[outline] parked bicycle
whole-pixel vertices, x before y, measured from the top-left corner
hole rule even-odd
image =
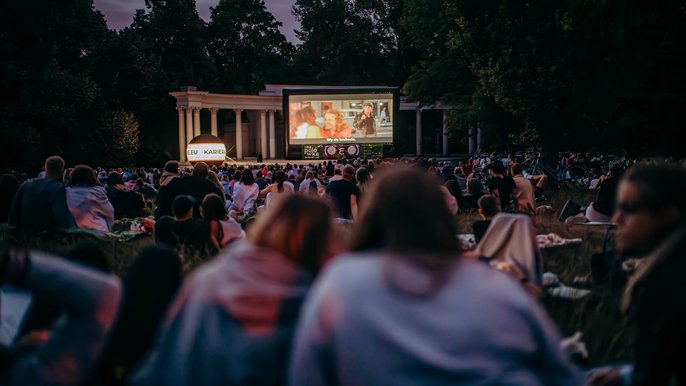
[[[564,158],[560,158],[557,167],[553,167],[538,156],[531,167],[525,169],[523,173],[526,178],[531,179],[533,176],[545,174],[557,186],[564,184],[571,188],[580,190],[588,188],[591,178],[591,173],[589,169],[582,165],[575,164],[569,165],[564,162]]]

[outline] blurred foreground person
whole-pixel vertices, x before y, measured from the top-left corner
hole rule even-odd
[[[618,225],[615,237],[616,249],[625,258],[635,257],[636,271],[629,279],[621,306],[635,326],[634,354],[635,361],[633,375],[623,377],[618,370],[595,374],[594,385],[615,385],[628,384],[627,378],[631,378],[631,385],[649,386],[686,385],[686,368],[684,364],[684,348],[686,344],[686,292],[683,288],[686,271],[686,202],[683,195],[686,190],[686,170],[679,165],[661,164],[639,164],[628,170],[619,183],[616,199],[616,207],[611,221]]]
[[[290,343],[302,301],[315,274],[331,252],[333,217],[331,209],[320,199],[297,195],[291,195],[280,200],[270,209],[260,214],[248,233],[247,241],[240,242],[224,250],[211,262],[202,267],[188,278],[171,306],[157,339],[157,344],[131,379],[130,385],[285,385]]]
[[[123,300],[118,319],[112,331],[112,337],[99,363],[97,371],[91,378],[91,385],[123,385],[133,367],[140,362],[154,341],[155,333],[181,283],[182,264],[178,253],[169,247],[157,245],[144,248],[135,258],[123,280]]]
[[[66,314],[55,327],[45,335],[25,337],[14,345],[0,349],[0,384],[4,386],[27,385],[78,385],[90,372],[103,347],[117,314],[120,298],[120,282],[115,276],[103,274],[36,251],[10,250],[4,249],[0,253],[0,283],[4,292],[7,288],[6,284],[25,289],[58,307]],[[0,315],[3,324],[0,328],[4,333],[9,315]],[[2,313],[7,310],[3,304]]]
[[[288,383],[293,386],[324,385],[528,385],[580,385],[579,377],[558,346],[560,338],[554,326],[538,303],[511,277],[473,259],[462,258],[454,226],[437,179],[420,171],[408,169],[387,169],[375,182],[363,204],[353,243],[354,254],[336,258],[318,280],[303,309],[296,336]],[[408,189],[406,181],[413,181],[414,189]]]

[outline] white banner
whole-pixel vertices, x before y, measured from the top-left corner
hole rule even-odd
[[[226,148],[224,144],[220,143],[195,143],[193,144],[188,144],[186,152],[188,161],[192,162],[205,161],[224,161],[226,156]]]

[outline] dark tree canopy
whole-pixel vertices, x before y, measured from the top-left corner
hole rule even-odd
[[[211,8],[211,19],[206,30],[208,52],[216,67],[218,75],[217,84],[212,88],[218,91],[238,93],[257,93],[266,82],[274,83],[288,80],[283,75],[292,58],[295,49],[278,29],[281,25],[266,8],[263,0],[221,0],[216,7]]]
[[[400,86],[408,97],[423,104],[444,103],[454,107],[447,118],[451,137],[465,139],[468,131],[480,126],[485,145],[501,149],[538,144],[549,150],[614,151],[620,147],[638,155],[659,154],[685,155],[684,147],[676,139],[686,119],[686,9],[682,1],[612,0],[550,0],[535,2],[504,0],[297,0],[293,12],[302,25],[296,34],[302,43],[294,47],[279,31],[280,23],[268,12],[262,0],[222,0],[212,9],[209,23],[199,18],[194,0],[146,0],[144,10],[138,10],[130,27],[118,32],[108,30],[102,15],[93,6],[92,0],[34,1],[7,0],[0,3],[0,141],[5,146],[0,158],[2,167],[33,168],[50,154],[62,154],[69,164],[119,165],[126,163],[159,164],[175,155],[176,138],[167,134],[177,128],[174,100],[167,93],[188,85],[215,92],[256,93],[265,83]]]

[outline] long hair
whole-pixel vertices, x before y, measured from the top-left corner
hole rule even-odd
[[[360,209],[361,214],[358,227],[353,244],[353,250],[359,251],[382,248],[403,253],[409,251],[448,255],[456,255],[460,250],[456,235],[457,234],[438,179],[417,169],[404,167],[395,167],[384,170],[372,186]]]
[[[211,243],[209,242],[210,238],[211,226],[212,221],[220,221],[226,219],[226,213],[223,199],[215,193],[210,193],[205,196],[201,204],[202,218],[203,220],[197,234],[197,244],[206,249],[213,249]],[[220,233],[218,238],[220,241],[223,237],[223,230],[221,226],[219,227]]]
[[[318,271],[329,252],[333,225],[333,211],[327,202],[319,198],[302,195],[289,195],[278,201],[265,212],[260,214],[248,231],[248,239],[256,245],[271,248],[278,251],[300,265],[314,272]]]
[[[359,221],[353,236],[352,250],[361,251],[384,249],[391,252],[392,256],[396,256],[415,265],[430,276],[429,285],[417,290],[415,283],[405,283],[402,279],[398,279],[396,265],[391,261],[385,260],[382,269],[383,278],[389,287],[404,295],[421,296],[429,296],[436,292],[447,280],[449,267],[456,262],[462,251],[457,239],[455,227],[437,177],[415,168],[401,167],[388,167],[375,180],[361,204]]]
[[[345,129],[347,126],[347,124],[343,115],[339,110],[335,109],[330,109],[324,114],[331,114],[334,116],[335,120],[335,130],[337,131]]]
[[[251,170],[247,168],[242,171],[240,181],[241,182],[246,185],[252,185],[255,181],[254,176]]]
[[[277,191],[280,193],[284,191],[284,183],[286,179],[286,175],[282,170],[278,170],[274,176],[274,180],[277,184]]]
[[[69,185],[73,186],[78,185],[93,186],[98,185],[97,179],[93,170],[90,166],[84,165],[76,165],[72,170],[70,174],[70,180]]]

